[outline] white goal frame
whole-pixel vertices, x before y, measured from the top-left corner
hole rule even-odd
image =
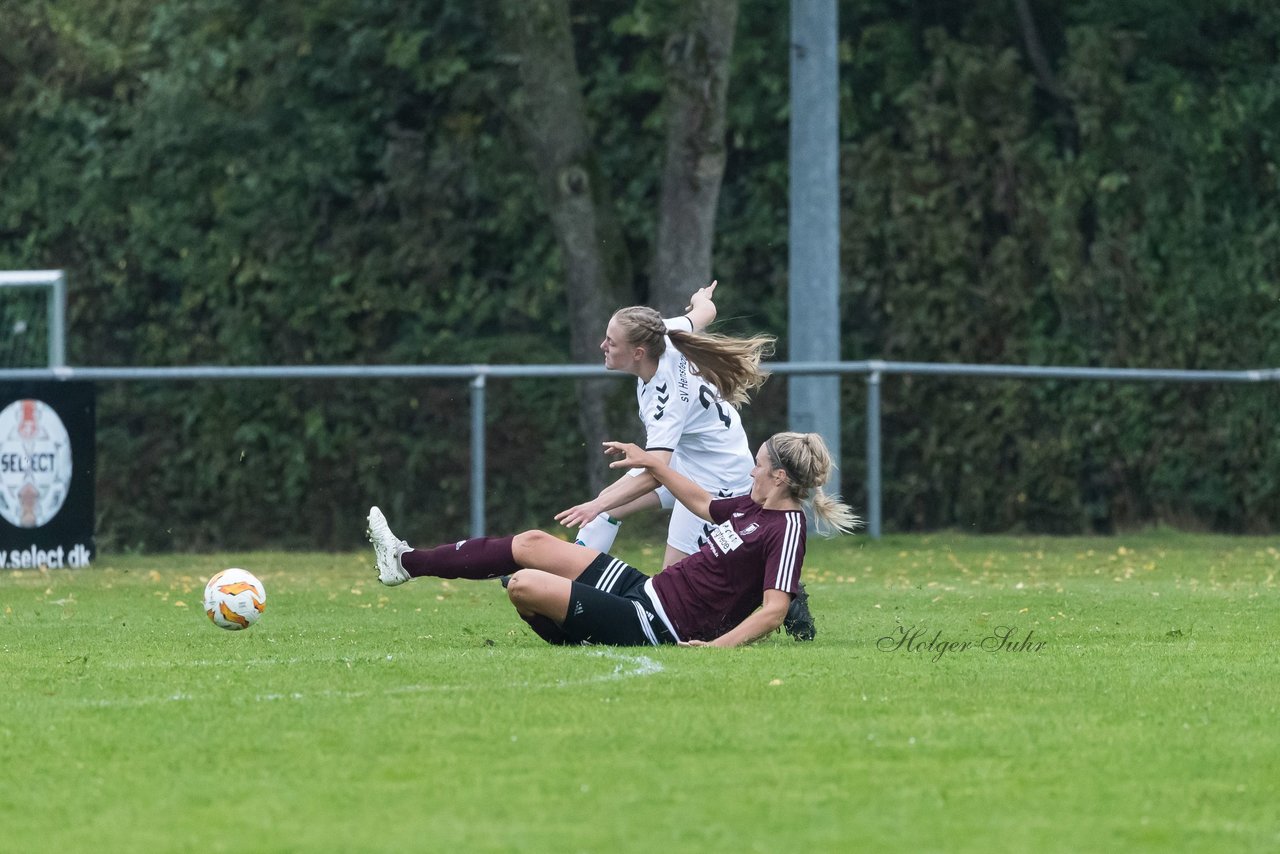
[[[63,270],[29,270],[27,271],[0,271],[0,288],[44,287],[48,289],[48,309],[47,313],[48,335],[48,368],[63,368],[66,364],[65,341],[66,293],[66,278]]]

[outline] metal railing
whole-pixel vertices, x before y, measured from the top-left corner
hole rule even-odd
[[[491,365],[476,364],[451,366],[429,365],[383,365],[130,367],[106,368],[60,367],[41,369],[0,369],[0,381],[181,381],[202,380],[415,379],[469,380],[471,468],[470,475],[470,512],[472,536],[479,536],[485,533],[485,424],[487,379],[493,378],[590,378],[615,376],[600,366],[576,365]],[[1280,369],[1224,371],[1208,370],[1131,369],[906,362],[873,360],[865,361],[769,363],[770,372],[780,375],[861,375],[867,377],[866,401],[867,533],[877,540],[882,534],[881,428],[881,386],[884,375],[921,375],[990,378],[1085,380],[1120,382],[1225,383],[1280,382]]]
[[[1121,382],[1231,383],[1280,382],[1280,369],[1242,370],[1237,371],[1031,366],[872,361],[858,363],[835,363],[843,365],[860,365],[866,368],[849,373],[863,373],[867,375],[866,438],[867,491],[867,532],[874,539],[880,539],[882,522],[881,449],[881,379],[885,374],[948,376],[989,378],[1087,380]]]

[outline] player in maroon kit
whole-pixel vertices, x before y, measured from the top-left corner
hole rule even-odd
[[[824,443],[818,434],[778,433],[761,445],[756,455],[749,495],[719,500],[673,469],[661,457],[630,444],[605,442],[606,452],[620,456],[612,468],[645,468],[692,512],[717,526],[699,551],[650,577],[609,555],[533,530],[512,537],[467,539],[429,549],[413,549],[392,533],[377,506],[369,512],[369,537],[373,541],[380,581],[391,586],[419,577],[487,579],[510,575],[507,594],[519,613],[541,637],[553,643],[594,643],[614,645],[657,645],[661,643],[734,646],[754,640],[780,627],[797,590],[805,551],[806,527],[804,507],[811,506],[819,531],[850,532],[859,522],[849,507],[821,491],[833,465]]]

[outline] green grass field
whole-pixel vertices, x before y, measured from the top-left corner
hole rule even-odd
[[[819,626],[818,640],[800,645],[781,635],[742,650],[553,648],[540,643],[515,616],[497,583],[419,581],[389,590],[374,580],[370,553],[103,557],[92,571],[6,572],[0,579],[0,761],[0,849],[11,851],[981,851],[1273,851],[1280,848],[1275,789],[1280,776],[1276,642],[1280,637],[1280,553],[1270,540],[1157,533],[1102,539],[973,538],[954,535],[812,542],[805,572]],[[245,566],[264,579],[269,603],[260,624],[239,634],[213,628],[199,608],[204,579],[226,565]],[[621,548],[621,555],[651,571],[658,551]]]

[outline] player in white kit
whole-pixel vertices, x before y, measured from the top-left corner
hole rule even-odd
[[[655,310],[639,306],[622,309],[611,318],[601,345],[606,368],[636,374],[638,411],[646,434],[644,446],[716,497],[732,497],[749,489],[752,456],[736,405],[746,400],[748,392],[762,383],[767,376],[758,363],[772,346],[772,338],[735,339],[700,334],[715,319],[714,282],[692,295],[687,315],[664,320]],[[556,520],[569,527],[582,526],[578,539],[592,548],[608,553],[618,528],[617,521],[640,509],[662,506],[673,509],[663,566],[697,551],[705,535],[703,525],[642,469],[637,469],[606,487],[596,498],[556,514]],[[697,355],[723,365],[719,379],[731,386],[731,405],[708,374],[690,365],[689,341],[699,339],[721,346],[731,341],[734,349],[710,356],[705,342]]]
[[[744,339],[704,333],[717,314],[713,299],[716,281],[692,295],[686,315],[666,320],[655,310],[639,306],[622,309],[611,318],[601,345],[606,368],[636,374],[638,411],[646,432],[645,449],[719,499],[749,494],[754,459],[737,409],[769,376],[760,366],[761,359],[772,352],[773,337],[762,335]],[[672,509],[663,564],[664,568],[700,550],[713,527],[687,509],[645,469],[634,469],[608,486],[593,499],[560,512],[555,519],[568,527],[580,526],[577,542],[607,554],[615,539],[621,519],[640,509],[660,507]],[[803,588],[793,602],[786,623],[787,631],[799,639],[810,639],[816,634]]]

